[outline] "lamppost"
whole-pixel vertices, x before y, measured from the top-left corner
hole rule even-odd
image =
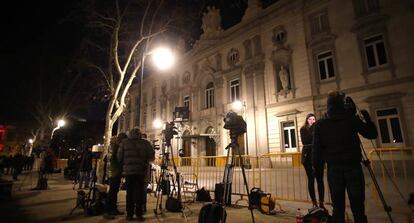
[[[53,130],[51,134],[51,139],[53,139],[54,132],[62,127],[66,124],[65,120],[61,119],[57,121],[57,125]]]
[[[175,60],[174,56],[172,52],[169,48],[163,47],[159,47],[149,52],[144,54],[141,61],[141,68],[140,83],[139,98],[140,96],[139,113],[139,125],[141,129],[142,127],[141,122],[142,124],[141,115],[143,98],[142,95],[143,90],[144,70],[144,65],[146,56],[152,55],[153,62],[156,67],[158,67],[159,70],[164,71],[168,69],[173,65]]]

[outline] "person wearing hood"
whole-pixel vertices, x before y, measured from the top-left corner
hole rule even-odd
[[[364,223],[368,222],[365,213],[364,200],[365,202],[365,181],[361,165],[362,157],[359,134],[368,139],[375,139],[378,135],[377,130],[374,124],[371,120],[369,113],[365,110],[360,110],[365,121],[362,121],[356,114],[356,108],[351,99],[347,99],[344,93],[335,91],[329,93],[327,101],[327,113],[325,118],[321,119],[315,124],[314,131],[312,158],[312,164],[315,169],[321,166],[323,162],[327,162],[327,172],[328,180],[332,201],[333,211],[332,222],[341,223],[345,222],[345,190],[347,191],[355,223]]]
[[[142,139],[140,130],[137,128],[133,128],[130,132],[129,138],[122,141],[117,152],[117,158],[122,167],[122,174],[126,179],[126,209],[127,213],[126,220],[132,221],[134,213],[139,221],[144,221],[142,206],[144,197],[142,192],[144,189],[144,178],[148,168],[149,168],[149,162],[155,159],[155,153],[149,141]]]

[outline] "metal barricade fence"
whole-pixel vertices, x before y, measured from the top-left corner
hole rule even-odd
[[[232,194],[237,195],[247,195],[244,185],[241,165],[244,164],[247,181],[250,189],[254,187],[259,187],[264,191],[281,200],[308,202],[310,201],[307,190],[307,179],[305,171],[301,164],[300,153],[274,153],[256,157],[243,155],[241,161],[239,157],[235,157],[235,165],[233,175]],[[180,174],[192,175],[197,178],[199,188],[203,187],[214,192],[215,184],[223,181],[223,178],[226,156],[202,156],[200,157],[183,157],[177,158],[178,167]],[[329,203],[330,199],[325,175],[325,200]]]
[[[414,192],[414,148],[377,148],[379,149],[368,151],[368,157],[371,162],[371,166],[386,200],[391,207],[398,207],[394,209],[396,213],[406,215],[406,222],[410,222],[412,212],[408,208],[404,208],[407,204],[400,197],[400,195],[395,186],[400,190],[402,196],[406,199],[408,199],[409,194]],[[380,207],[382,206],[377,193],[374,187],[370,187],[372,195],[376,198],[376,204]],[[395,187],[393,184],[394,181]]]

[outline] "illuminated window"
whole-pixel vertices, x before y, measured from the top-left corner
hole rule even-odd
[[[290,122],[283,122],[282,125],[282,131],[283,147],[283,151],[287,151],[291,152],[293,151],[297,151],[296,134],[296,130],[295,125],[293,121],[288,121]]]
[[[237,100],[240,100],[240,84],[239,79],[235,79],[235,80],[230,81],[230,92],[231,102],[233,102]]]

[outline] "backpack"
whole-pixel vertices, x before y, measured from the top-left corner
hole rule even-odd
[[[48,188],[48,184],[47,179],[42,177],[43,178],[39,178],[37,184],[36,188],[39,190],[46,190]]]
[[[216,203],[210,203],[205,205],[200,209],[198,223],[224,223],[226,220],[227,214],[223,206],[220,205]]]
[[[231,191],[232,184],[230,183],[228,183],[227,190],[227,197],[225,198],[225,202],[223,202],[223,200],[225,189],[225,183],[217,183],[216,185],[215,183],[215,188],[214,195],[215,201],[219,203],[224,203],[229,206],[231,205],[231,199],[232,189]]]
[[[303,223],[326,223],[331,221],[331,217],[326,209],[316,207],[309,209],[309,210],[308,214],[303,217]]]
[[[178,199],[171,196],[169,196],[166,201],[166,209],[171,212],[181,212],[183,208],[183,207],[181,203]]]
[[[249,199],[250,203],[250,207],[256,209],[258,209],[260,205],[260,199],[263,197],[264,193],[260,188],[255,187],[251,189]]]
[[[212,200],[210,194],[210,192],[203,187],[202,188],[196,191],[196,201],[209,202]]]
[[[86,211],[87,215],[94,216],[96,216],[102,214],[105,210],[105,208],[107,200],[107,193],[103,192],[96,191],[97,195],[95,198],[91,200],[89,205],[90,206],[86,207]]]

